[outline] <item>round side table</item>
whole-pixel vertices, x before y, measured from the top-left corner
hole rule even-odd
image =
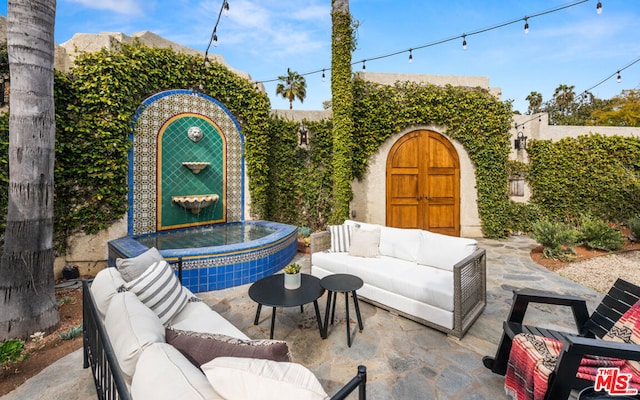
[[[329,312],[331,308],[331,324],[334,324],[335,314],[335,310],[336,296],[338,292],[345,294],[346,324],[348,346],[351,347],[351,337],[349,311],[349,293],[353,294],[352,295],[360,332],[363,330],[363,324],[360,312],[356,290],[360,289],[363,285],[362,279],[356,276],[348,274],[333,274],[325,277],[320,281],[320,285],[328,291],[327,299],[327,303],[325,311],[324,332],[323,338],[327,339],[328,331]]]

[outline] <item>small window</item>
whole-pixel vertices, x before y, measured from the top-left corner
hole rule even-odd
[[[509,181],[510,192],[510,196],[519,197],[523,197],[524,195],[524,178],[514,177],[516,178],[510,178]]]

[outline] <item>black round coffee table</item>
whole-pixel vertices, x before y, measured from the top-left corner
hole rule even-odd
[[[274,333],[276,310],[277,307],[293,307],[300,306],[302,312],[303,305],[313,301],[320,334],[323,338],[323,327],[318,306],[317,299],[321,297],[325,290],[320,284],[320,279],[308,274],[301,274],[301,286],[297,289],[285,289],[284,284],[284,274],[276,274],[261,279],[253,283],[249,289],[248,293],[251,299],[258,303],[254,325],[258,325],[261,309],[263,305],[273,307],[272,313],[270,333],[270,338],[273,339]]]
[[[351,337],[348,298],[350,293],[352,293],[357,318],[360,331],[363,331],[363,324],[360,312],[356,290],[360,289],[363,285],[362,279],[356,276],[348,274],[334,274],[324,277],[320,282],[321,286],[328,291],[324,325],[324,333],[323,338],[327,338],[328,332],[328,321],[330,307],[332,312],[331,320],[331,324],[334,324],[336,296],[338,292],[345,293],[346,325],[348,346],[351,347]]]

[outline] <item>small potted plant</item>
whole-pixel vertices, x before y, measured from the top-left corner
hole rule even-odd
[[[296,289],[300,287],[301,281],[301,275],[300,273],[301,267],[298,263],[294,263],[289,265],[284,268],[284,285],[286,289]]]

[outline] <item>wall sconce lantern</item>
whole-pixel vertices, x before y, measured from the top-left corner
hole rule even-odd
[[[526,145],[527,137],[523,135],[525,134],[521,131],[517,133],[517,137],[514,141],[514,148],[517,150],[522,150],[526,149]]]
[[[308,145],[308,141],[309,137],[308,131],[304,125],[301,125],[299,132],[299,145]]]

